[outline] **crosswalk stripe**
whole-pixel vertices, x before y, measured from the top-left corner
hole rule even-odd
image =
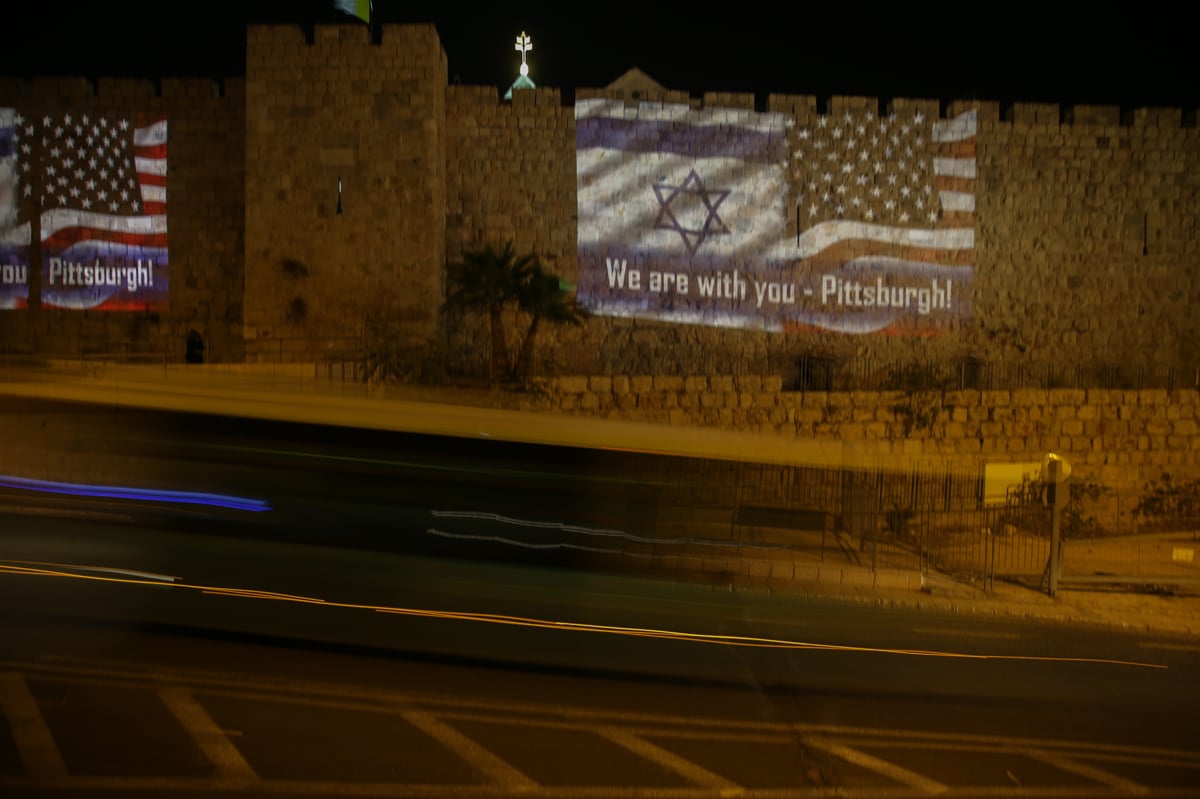
[[[45,778],[66,776],[67,772],[65,764],[51,733],[24,678],[19,674],[11,672],[0,672],[0,706],[8,720],[19,755],[26,770],[32,776]]]
[[[639,756],[678,774],[694,784],[702,787],[733,791],[739,790],[740,786],[694,763],[627,731],[611,726],[597,728],[597,733]]]
[[[260,780],[255,772],[208,713],[188,690],[177,687],[164,687],[159,690],[159,694],[165,704],[213,765],[218,778],[256,784]]]
[[[816,736],[805,736],[801,739],[805,745],[825,751],[862,768],[875,772],[895,781],[909,786],[924,793],[932,795],[940,794],[947,790],[947,786],[939,782],[885,760],[873,756],[838,742]]]
[[[454,728],[427,712],[414,710],[405,710],[402,714],[407,721],[477,768],[481,773],[497,785],[507,789],[532,790],[538,788],[538,783],[520,771]]]
[[[1148,789],[1140,784],[1103,770],[1067,757],[1044,751],[1026,753],[1031,757],[1053,765],[1064,770],[1095,781],[1116,790],[1127,794],[1138,795],[1146,794]]]

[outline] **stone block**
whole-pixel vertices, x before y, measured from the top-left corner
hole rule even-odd
[[[611,393],[613,390],[613,381],[612,377],[605,375],[595,375],[588,378],[588,391],[600,394]]]

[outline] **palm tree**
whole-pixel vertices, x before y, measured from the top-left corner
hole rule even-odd
[[[539,328],[543,320],[555,324],[582,325],[589,314],[563,287],[558,277],[545,270],[536,255],[516,256],[512,243],[508,241],[499,252],[489,244],[463,254],[462,258],[447,265],[448,294],[443,308],[447,310],[466,310],[485,313],[489,320],[489,373],[492,380],[509,379],[524,380],[530,373]],[[506,311],[512,309],[528,317],[529,321],[515,361],[510,360],[504,323]]]
[[[535,255],[516,256],[510,241],[499,252],[490,243],[477,250],[465,252],[460,260],[447,264],[447,278],[449,291],[444,304],[444,309],[476,311],[486,314],[489,320],[490,353],[489,362],[489,373],[493,381],[512,374],[512,366],[508,357],[503,315],[506,307],[517,303],[522,288],[538,264]]]
[[[567,324],[581,326],[588,317],[588,311],[580,305],[574,297],[569,296],[558,277],[545,271],[539,263],[535,263],[528,277],[521,285],[517,300],[518,308],[531,318],[513,369],[513,379],[523,380],[529,376],[539,326],[542,320],[559,325]]]

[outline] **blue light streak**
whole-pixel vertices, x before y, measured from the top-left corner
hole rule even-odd
[[[0,475],[0,487],[76,496],[122,499],[169,503],[203,505],[255,512],[270,511],[270,505],[266,500],[251,499],[218,494],[94,485],[39,480]]]

